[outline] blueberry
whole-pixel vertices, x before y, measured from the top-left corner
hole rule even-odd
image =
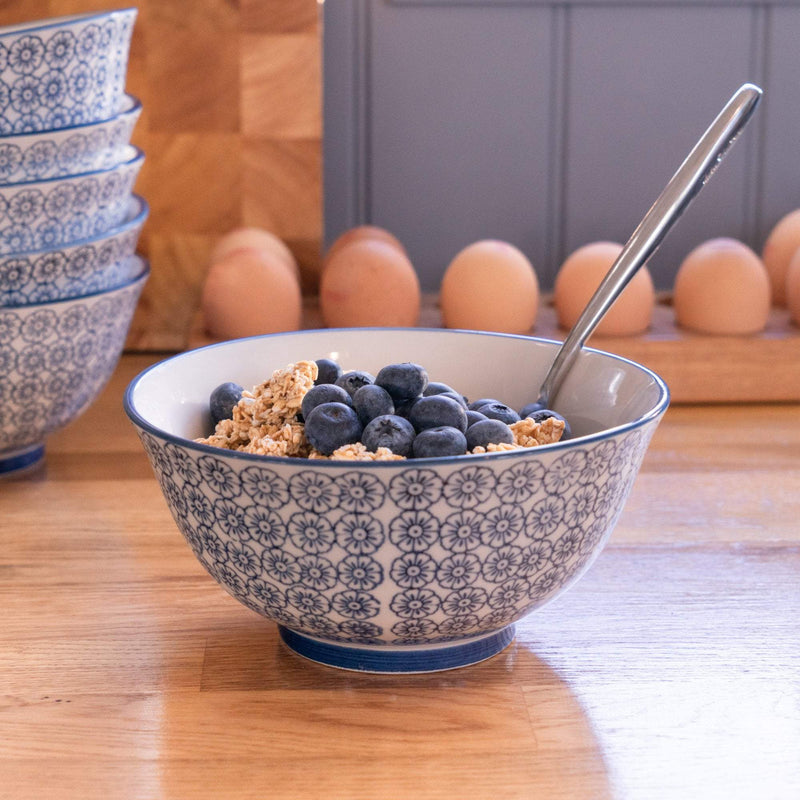
[[[570,438],[572,434],[569,424],[563,416],[556,412],[550,409],[541,409],[528,415],[531,418],[539,424],[548,418],[552,417],[558,420],[562,420],[565,424],[561,439],[564,440]]]
[[[474,424],[479,421],[488,419],[489,418],[478,411],[471,410],[467,409],[467,429]]]
[[[394,405],[391,397],[386,390],[375,384],[366,384],[356,390],[352,398],[352,403],[363,425],[382,415],[393,415],[395,411]]]
[[[305,421],[305,433],[308,440],[314,448],[325,455],[330,455],[335,450],[344,445],[358,442],[362,432],[362,426],[354,409],[350,406],[337,402],[329,402],[317,406],[311,410]]]
[[[480,407],[479,411],[487,417],[491,419],[497,419],[507,424],[511,424],[520,420],[519,414],[508,406],[498,402],[484,404]]]
[[[339,386],[344,389],[352,397],[357,390],[365,385],[374,383],[374,377],[369,373],[362,371],[350,371],[339,376],[335,381],[335,385]]]
[[[418,432],[430,428],[446,426],[455,428],[463,432],[467,429],[466,409],[455,400],[443,395],[434,395],[427,397],[423,397],[418,400],[410,411],[408,418]]]
[[[412,409],[421,398],[422,397],[416,397],[400,403],[395,403],[395,414],[408,419]]]
[[[377,416],[367,424],[362,433],[361,442],[374,453],[380,447],[387,447],[395,454],[409,457],[412,452],[412,446],[416,433],[412,425],[407,419],[391,414]]]
[[[315,386],[308,390],[302,399],[301,410],[303,417],[306,419],[314,408],[324,403],[335,402],[339,402],[349,406],[353,404],[349,394],[342,387],[329,383],[324,383]]]
[[[483,398],[471,402],[467,405],[469,409],[479,411],[482,405],[493,403],[498,403],[499,401],[493,398]]]
[[[425,396],[444,393],[452,392],[456,391],[447,384],[440,382],[429,381],[422,393]]]
[[[489,444],[506,443],[513,443],[514,439],[513,433],[508,425],[500,420],[487,418],[472,425],[467,429],[466,436],[468,449],[471,450],[478,446],[485,447]]]
[[[315,382],[316,385],[323,384],[334,384],[342,373],[342,368],[338,363],[330,359],[323,358],[316,360],[318,371],[318,376]]]
[[[447,426],[440,426],[426,429],[416,435],[413,441],[412,450],[412,457],[421,458],[465,455],[467,448],[467,441],[463,432],[459,429]]]
[[[407,362],[388,365],[379,370],[374,382],[383,387],[392,397],[396,404],[421,396],[428,383],[428,375],[424,368],[414,363]]]
[[[542,410],[546,407],[540,401],[535,401],[526,405],[521,409],[519,413],[521,418],[525,418],[537,411]]]
[[[460,404],[467,411],[467,402],[463,396],[456,392],[452,390],[446,392],[442,392],[431,396],[448,397],[454,400]]]
[[[210,410],[212,421],[215,426],[220,420],[232,418],[233,409],[242,397],[243,387],[233,382],[225,382],[215,388],[210,395]]]

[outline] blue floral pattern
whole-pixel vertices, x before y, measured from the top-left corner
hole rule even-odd
[[[455,460],[442,469],[412,464],[384,471],[347,468],[321,469],[288,459],[285,467],[243,461],[161,441],[148,431],[138,432],[180,531],[209,573],[246,606],[288,628],[337,643],[412,645],[452,642],[502,629],[563,590],[588,567],[610,533],[636,475],[654,424],[569,449],[496,458]]]
[[[0,36],[0,135],[53,130],[110,118],[117,110],[123,94],[131,37],[136,14],[135,8],[72,19],[64,25],[47,25],[42,28],[10,33]]]
[[[4,452],[43,442],[46,435],[73,420],[90,405],[110,376],[119,358],[138,298],[147,276],[146,269],[137,280],[122,288],[111,292],[45,306],[0,309],[0,461]],[[170,473],[176,474],[167,487],[174,507],[187,515],[190,506],[182,496],[183,479],[170,461]],[[194,498],[192,519],[208,521],[210,510],[220,507],[205,493],[203,499]],[[159,458],[168,459],[168,454],[159,448]]]

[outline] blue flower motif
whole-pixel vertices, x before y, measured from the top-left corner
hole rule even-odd
[[[18,368],[22,373],[33,374],[40,374],[46,369],[47,359],[47,348],[42,345],[32,345],[22,350],[18,357]]]
[[[439,633],[445,636],[454,637],[476,632],[480,625],[480,622],[477,616],[473,614],[448,618],[439,624]]]
[[[41,214],[44,203],[44,197],[40,191],[31,189],[18,192],[10,200],[7,212],[9,217],[13,222],[24,225],[29,224]]]
[[[336,569],[329,560],[315,555],[304,555],[297,560],[300,575],[299,580],[302,584],[318,591],[322,591],[333,588],[337,581]]]
[[[534,594],[539,597],[543,597],[559,588],[566,578],[566,574],[563,568],[559,566],[553,566],[538,577],[536,581]]]
[[[480,524],[481,538],[482,542],[488,546],[495,548],[512,543],[522,532],[524,528],[524,516],[522,510],[516,505],[505,505],[492,509]]]
[[[5,180],[16,173],[23,161],[22,152],[18,146],[10,144],[2,144],[0,147],[0,179]]]
[[[227,499],[231,499],[238,496],[241,492],[241,486],[239,478],[235,471],[221,460],[207,455],[199,457],[197,464],[204,482],[208,485],[209,489],[221,497]]]
[[[214,510],[216,519],[223,534],[229,537],[233,536],[239,539],[246,539],[248,536],[247,526],[244,519],[244,510],[240,507],[230,500],[222,500],[215,504]]]
[[[29,280],[31,276],[31,266],[28,260],[23,258],[11,259],[0,264],[0,287],[9,287],[24,286]]]
[[[552,545],[548,540],[542,539],[533,542],[522,550],[520,554],[520,562],[517,574],[524,577],[531,577],[546,567],[551,565],[552,553]]]
[[[350,512],[366,512],[373,511],[380,507],[384,500],[384,489],[380,481],[372,475],[353,471],[346,473],[338,479],[337,484],[340,490],[339,503],[344,510]]]
[[[11,87],[10,99],[12,107],[20,114],[25,115],[35,114],[39,107],[39,83],[38,79],[32,76],[25,76],[18,79]]]
[[[66,260],[62,253],[55,251],[38,258],[34,263],[31,277],[37,283],[41,284],[55,281],[63,271]]]
[[[214,508],[211,502],[202,491],[198,487],[191,484],[184,484],[184,495],[187,512],[192,514],[198,522],[207,525],[211,525],[215,518]]]
[[[36,36],[24,36],[13,43],[8,53],[8,65],[16,73],[25,75],[33,73],[41,65],[45,52],[45,48],[40,38]]]
[[[364,555],[348,555],[340,562],[338,570],[338,579],[348,588],[368,591],[377,587],[383,581],[383,569],[379,562]]]
[[[295,546],[310,554],[321,554],[330,551],[335,541],[333,529],[327,519],[311,512],[299,512],[291,516],[288,523],[288,534]]]
[[[395,595],[390,602],[390,608],[397,616],[405,618],[422,618],[431,616],[439,609],[440,601],[438,596],[432,591],[428,589],[409,589]]]
[[[70,339],[85,328],[88,316],[88,312],[84,306],[73,306],[66,311],[61,317],[58,324],[59,334]]]
[[[482,515],[474,511],[467,510],[451,514],[443,523],[441,531],[441,545],[449,551],[462,553],[476,549],[481,543],[481,525],[483,520]]]
[[[49,309],[41,309],[28,316],[23,322],[21,327],[20,334],[24,340],[31,343],[44,341],[49,337],[52,331],[56,328],[58,320],[55,312]]]
[[[11,348],[11,347],[0,344],[0,374],[8,374],[15,368],[17,356],[16,351]],[[2,384],[2,388],[6,389],[6,384]],[[0,340],[2,340],[2,336],[0,334]],[[0,394],[0,398],[4,397]]]
[[[69,368],[72,359],[73,349],[71,342],[60,340],[48,347],[46,369],[55,373],[62,372]]]
[[[566,524],[570,526],[580,526],[584,524],[593,512],[598,494],[594,484],[578,486],[575,492],[567,501],[564,517]]]
[[[480,574],[480,560],[472,553],[458,553],[444,559],[439,566],[436,573],[436,579],[443,588],[455,590],[461,589],[473,583]]]
[[[242,597],[245,592],[245,584],[242,578],[229,564],[225,563],[215,562],[212,567],[212,575],[236,597]]]
[[[300,622],[303,629],[311,632],[315,635],[332,639],[337,637],[339,630],[338,626],[331,620],[323,616],[315,615],[306,615],[301,618]]]
[[[67,66],[74,54],[76,43],[74,34],[70,31],[59,31],[51,37],[46,46],[44,57],[47,63],[52,67],[56,69],[62,69]]]
[[[299,610],[301,614],[310,615],[319,615],[327,613],[330,609],[330,604],[328,600],[324,595],[317,591],[301,585],[296,585],[289,588],[286,594],[288,602],[293,606]]]
[[[583,535],[581,530],[573,528],[560,536],[553,544],[553,560],[555,564],[564,564],[573,558],[579,551],[582,543]]]
[[[339,498],[339,489],[331,477],[322,473],[310,471],[304,471],[292,477],[289,486],[289,490],[292,497],[302,509],[319,513],[326,513],[337,506]]]
[[[341,547],[349,553],[355,555],[367,555],[375,552],[382,544],[385,538],[381,523],[370,515],[362,514],[345,514],[335,525],[336,540]]]
[[[67,127],[76,124],[80,124],[80,121],[75,119],[75,110],[71,111],[65,108],[50,109],[46,115],[45,120],[47,129],[58,129]]]
[[[545,489],[551,494],[564,494],[576,483],[586,464],[586,454],[581,449],[567,452],[550,465],[544,480]]]
[[[557,530],[563,519],[565,504],[563,498],[552,496],[547,496],[536,504],[527,517],[528,530],[536,537],[545,537],[551,535]]]
[[[484,561],[482,571],[484,578],[491,583],[499,583],[513,577],[516,573],[521,563],[520,548],[510,545],[490,552]]]
[[[432,469],[408,469],[393,478],[389,486],[389,494],[392,500],[401,508],[407,510],[415,510],[426,509],[438,501],[442,493],[443,482]]]
[[[173,467],[174,473],[180,477],[186,483],[195,486],[199,485],[201,481],[201,475],[194,460],[187,454],[185,450],[170,442],[164,448]]]
[[[382,633],[381,627],[369,622],[362,620],[349,619],[339,624],[339,630],[348,640],[367,644],[377,642]]]
[[[396,643],[413,643],[428,640],[437,632],[438,626],[432,620],[407,618],[396,623],[392,626],[391,631],[397,638]]]
[[[56,151],[56,147],[54,143],[50,141],[42,141],[36,143],[30,148],[25,153],[22,165],[26,179],[44,178],[52,167]]]
[[[544,468],[540,463],[529,461],[523,461],[515,464],[500,475],[497,484],[497,494],[506,503],[520,504],[530,500],[541,486],[544,475]]]
[[[256,576],[260,570],[260,560],[257,554],[245,543],[234,541],[229,541],[226,546],[227,559],[232,566],[237,570],[252,578]]]
[[[613,441],[604,441],[593,448],[586,451],[586,460],[585,465],[579,476],[579,483],[583,484],[596,483],[604,473],[609,471],[609,466],[615,452],[616,447]]]
[[[35,235],[31,241],[35,242],[36,247],[41,249],[54,248],[60,245],[63,240],[72,239],[74,235],[64,232],[73,230],[73,224],[66,229],[59,220],[51,219],[47,219],[35,230]],[[73,238],[81,238],[79,234]]]
[[[54,108],[62,104],[65,100],[67,93],[67,82],[63,73],[55,70],[44,75],[40,78],[38,87],[39,99],[42,105],[48,108]]]
[[[265,508],[258,506],[248,506],[245,512],[244,521],[247,530],[253,533],[258,541],[268,547],[279,547],[284,543],[286,536],[286,527],[278,514],[269,508]]]
[[[12,127],[15,134],[30,133],[37,133],[46,127],[40,113],[24,113],[15,120]],[[12,97],[13,99],[13,90]]]
[[[79,34],[76,49],[78,57],[85,60],[91,58],[99,49],[102,45],[103,38],[101,30],[96,24],[89,25]]]
[[[8,50],[4,44],[0,43],[0,72],[6,69],[8,65],[8,59],[9,55]]]
[[[263,607],[265,611],[276,610],[285,608],[287,603],[286,597],[282,591],[276,587],[260,578],[251,578],[247,583],[247,590]]]
[[[396,584],[404,588],[420,588],[430,583],[435,575],[436,567],[435,563],[431,557],[425,553],[407,553],[394,560],[392,564],[390,575]]]
[[[18,252],[30,249],[32,241],[31,233],[29,228],[23,225],[13,225],[2,231],[3,251],[4,253]]]
[[[452,592],[446,596],[442,604],[443,611],[449,616],[461,616],[471,614],[476,614],[487,604],[487,592],[482,588],[469,586]]]
[[[47,195],[44,202],[44,211],[47,216],[53,218],[63,218],[67,215],[71,215],[76,210],[81,210],[94,201],[90,188],[92,184],[88,180],[77,184],[62,183]]]
[[[299,578],[299,568],[294,558],[290,555],[284,552],[277,550],[265,550],[262,556],[262,567],[267,576],[287,585],[296,583]]]
[[[93,83],[91,71],[86,65],[79,63],[72,68],[68,75],[68,88],[71,98],[78,104],[84,103],[90,95],[93,89]]]
[[[495,483],[494,473],[486,467],[468,467],[450,475],[444,486],[444,497],[447,503],[455,508],[472,509],[491,498]]]
[[[529,587],[527,582],[518,577],[510,579],[493,590],[489,597],[489,604],[492,609],[511,609],[516,608],[522,604],[528,599]]]
[[[333,595],[332,606],[334,610],[344,617],[357,620],[363,620],[376,616],[380,610],[380,604],[374,596],[365,592],[350,589]]]
[[[225,554],[225,547],[217,533],[209,527],[202,526],[199,530],[199,538],[204,552],[214,561],[219,561],[223,559]]]
[[[427,510],[413,510],[402,512],[391,521],[389,534],[390,539],[399,549],[405,552],[421,552],[427,550],[437,541],[439,532],[438,520]]]

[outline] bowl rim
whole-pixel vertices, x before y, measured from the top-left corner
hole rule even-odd
[[[123,260],[131,260],[140,262],[140,268],[134,276],[123,283],[110,288],[96,290],[83,294],[33,303],[28,303],[0,306],[0,315],[6,311],[13,311],[17,312],[29,310],[36,310],[51,307],[59,304],[88,299],[100,295],[109,295],[132,286],[149,274],[150,270],[149,260],[135,252]]]
[[[0,39],[9,36],[15,36],[29,34],[35,31],[41,31],[81,22],[109,18],[116,16],[136,16],[139,8],[131,6],[117,9],[111,9],[51,17],[37,21],[29,21],[3,26],[0,30]]]
[[[0,184],[0,190],[16,190],[20,188],[35,186],[43,186],[60,182],[64,183],[89,177],[107,175],[124,168],[140,168],[146,155],[143,150],[137,146],[129,143],[125,147],[123,154],[125,158],[112,166],[85,172],[26,181]]]
[[[21,140],[26,138],[35,139],[64,134],[85,129],[89,129],[99,127],[113,123],[120,119],[140,113],[143,109],[142,103],[138,97],[126,91],[120,101],[120,107],[115,114],[100,120],[90,122],[78,123],[58,128],[53,128],[17,133],[4,133],[0,139],[0,144],[16,144],[15,140]]]
[[[567,450],[578,444],[596,443],[640,428],[658,419],[666,410],[670,401],[670,393],[666,382],[649,368],[630,359],[597,348],[584,346],[582,350],[604,356],[631,366],[649,376],[659,388],[658,400],[648,412],[634,421],[593,433],[546,445],[509,451],[452,456],[391,460],[304,459],[285,456],[272,456],[235,451],[204,444],[168,432],[150,423],[135,408],[133,396],[138,386],[150,372],[178,359],[189,357],[196,353],[225,346],[233,342],[280,337],[308,333],[331,333],[333,329],[318,328],[259,335],[214,343],[175,354],[146,368],[131,380],[123,394],[123,408],[133,424],[157,438],[204,454],[220,456],[251,464],[295,465],[301,468],[342,469],[405,469],[435,465],[495,462],[530,457],[532,453]],[[360,328],[340,328],[335,330],[351,332],[387,331],[396,332],[432,332],[443,331],[460,335],[466,334],[533,341],[560,346],[562,342],[542,337],[463,329],[448,329],[428,327],[364,327]]]
[[[60,246],[21,251],[0,255],[0,263],[17,258],[29,258],[54,252],[64,251],[94,243],[109,240],[145,222],[149,214],[149,205],[144,197],[133,192],[130,197],[130,204],[125,219],[117,225],[100,234],[66,243]]]

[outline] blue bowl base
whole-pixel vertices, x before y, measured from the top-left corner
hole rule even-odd
[[[433,672],[463,667],[478,663],[494,656],[507,647],[514,638],[515,630],[513,625],[480,637],[473,638],[460,642],[451,642],[433,645],[345,645],[322,640],[302,634],[279,625],[279,633],[283,641],[292,651],[314,662],[346,670],[374,673],[392,673],[401,674]]]
[[[0,452],[0,477],[19,473],[20,471],[30,469],[37,465],[44,457],[45,448],[43,444],[39,443],[14,450]]]

